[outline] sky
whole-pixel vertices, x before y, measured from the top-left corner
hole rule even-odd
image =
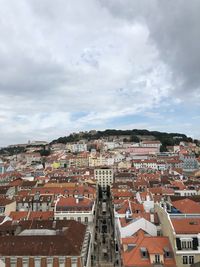
[[[143,129],[184,133],[194,138],[200,138],[200,51],[199,47],[200,33],[200,0],[194,0],[133,0],[26,0],[14,1],[0,0],[0,147],[12,144],[25,143],[29,140],[45,140],[50,141],[59,137],[67,135],[72,132],[109,129]]]

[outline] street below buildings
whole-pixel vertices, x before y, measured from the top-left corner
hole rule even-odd
[[[110,198],[108,197],[106,192],[102,192],[102,198],[99,198],[96,211],[95,232],[94,253],[93,257],[92,266],[99,267],[110,267],[117,266],[115,263],[115,252],[114,235],[113,214],[112,204]]]

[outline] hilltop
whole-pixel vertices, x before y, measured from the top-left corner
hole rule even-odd
[[[200,144],[199,140],[194,140],[190,137],[184,134],[178,133],[170,133],[155,131],[151,131],[144,129],[123,130],[111,129],[107,129],[103,131],[98,131],[94,130],[75,133],[72,133],[67,136],[57,138],[51,142],[46,150],[45,146],[39,146],[40,150],[37,149],[38,145],[29,145],[29,144],[21,146],[18,145],[14,146],[5,147],[0,149],[0,155],[12,155],[21,153],[26,152],[27,148],[31,146],[36,148],[37,152],[39,152],[42,156],[46,156],[50,154],[50,150],[49,149],[53,144],[60,143],[66,144],[71,142],[75,142],[84,141],[88,142],[99,139],[103,139],[109,141],[115,140],[126,142],[139,142],[145,140],[159,140],[162,144],[161,151],[166,151],[168,146],[179,145],[180,141],[189,142],[194,142],[199,145]]]
[[[189,142],[193,142],[193,139],[191,137],[187,137],[187,135],[178,133],[170,133],[155,131],[150,131],[145,129],[139,130],[140,129],[126,130],[107,129],[103,131],[97,131],[93,130],[88,132],[85,132],[73,133],[69,135],[64,137],[60,137],[57,139],[52,141],[51,144],[59,143],[63,143],[66,144],[69,142],[77,142],[84,139],[85,140],[89,141],[97,139],[108,139],[106,140],[110,141],[113,139],[117,139],[117,138],[125,142],[130,141],[134,142],[138,142],[145,139],[152,140],[158,140],[161,142],[164,149],[168,146],[172,146],[177,144],[181,141]]]

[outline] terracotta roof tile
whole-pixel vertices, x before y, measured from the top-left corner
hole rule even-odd
[[[200,204],[187,198],[185,199],[179,200],[172,202],[172,205],[178,210],[182,213],[189,214],[193,214],[200,213]]]
[[[178,218],[176,219],[172,218],[171,220],[176,233],[177,234],[199,234],[200,232],[200,218]]]
[[[39,255],[44,256],[50,256],[59,255],[66,256],[68,255],[73,256],[81,254],[82,246],[84,239],[86,230],[86,226],[82,224],[75,221],[66,221],[65,223],[67,227],[60,232],[55,235],[25,235],[9,236],[5,236],[1,237],[0,248],[0,256],[37,256]],[[44,224],[43,229],[47,229],[43,221],[39,222],[31,223],[30,225],[33,230],[35,225],[40,223],[40,225]],[[56,222],[56,225],[61,223]],[[23,222],[26,224],[29,222]],[[51,224],[53,222],[49,221]]]
[[[136,235],[131,238],[122,239],[122,247],[125,243],[126,245],[130,244],[132,245],[132,249],[128,250],[123,249],[122,254],[122,258],[123,264],[125,267],[132,266],[150,267],[153,265],[150,261],[150,257],[144,258],[142,258],[141,251],[141,249],[145,248],[149,254],[153,255],[158,254],[163,255],[166,248],[168,248],[171,253],[171,257],[169,258],[165,258],[164,256],[164,266],[168,266],[175,267],[176,265],[171,246],[168,237],[156,237],[146,236],[144,232],[140,231],[136,233]]]
[[[16,212],[12,211],[9,215],[10,218],[12,218],[12,220],[17,221],[27,219],[28,213],[28,211],[14,211]]]

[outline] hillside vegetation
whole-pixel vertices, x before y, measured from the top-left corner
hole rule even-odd
[[[188,137],[184,134],[176,133],[170,133],[155,131],[149,131],[144,129],[142,130],[135,129],[131,130],[122,130],[108,129],[104,131],[94,131],[86,132],[74,133],[64,137],[61,137],[55,140],[53,140],[51,144],[59,143],[63,143],[66,144],[69,142],[77,142],[85,138],[88,142],[89,141],[97,139],[113,137],[118,138],[123,135],[123,141],[127,141],[138,142],[142,139],[143,136],[148,137],[153,137],[153,139],[158,140],[162,143],[162,147],[161,150],[165,151],[167,146],[172,146],[180,143],[180,141],[192,142],[193,140],[192,138]]]

